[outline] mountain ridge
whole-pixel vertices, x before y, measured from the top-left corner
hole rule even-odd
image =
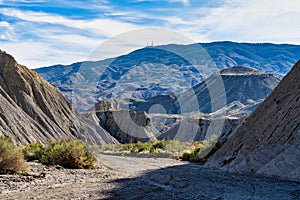
[[[261,44],[226,42],[214,42],[212,43],[199,43],[187,45],[180,45],[174,44],[142,48],[116,58],[108,59],[101,61],[90,61],[74,63],[73,65],[48,67],[35,70],[47,80],[57,86],[73,104],[76,107],[81,111],[87,110],[100,100],[107,98],[147,98],[164,94],[177,93],[196,85],[215,72],[229,67],[238,66],[249,66],[274,75],[281,77],[287,73],[300,56],[300,45],[276,44],[267,43]],[[196,51],[204,54],[200,56],[204,57],[206,61],[210,60],[214,62],[216,66],[203,68],[199,67],[205,62],[195,55]],[[77,93],[72,92],[79,87],[86,88],[92,88],[84,93]],[[164,74],[164,76],[158,75],[159,74]]]

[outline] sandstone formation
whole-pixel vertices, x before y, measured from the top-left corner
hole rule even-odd
[[[116,143],[117,141],[112,137],[100,126],[96,115],[91,114],[84,116],[76,111],[57,88],[46,81],[34,71],[28,69],[24,66],[18,64],[13,57],[0,50],[0,134],[10,136],[17,143],[23,144],[35,141],[46,143],[49,139],[54,140],[59,140],[65,138],[79,138],[90,143],[101,145],[107,143]]]
[[[228,140],[207,162],[207,166],[211,167],[220,168],[233,172],[242,172],[253,173],[296,180],[300,180],[300,109],[300,61],[299,61],[283,79],[268,98],[263,102],[237,131],[235,135]]]

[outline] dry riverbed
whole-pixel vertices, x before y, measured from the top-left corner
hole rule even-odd
[[[89,170],[76,170],[64,169],[57,167],[49,167],[36,163],[29,163],[29,174],[25,176],[23,175],[0,175],[0,199],[221,199],[300,199],[300,182],[286,181],[250,175],[244,175],[230,174],[215,170],[207,169],[197,164],[189,163],[167,158],[150,158],[123,156],[116,156],[99,154],[99,159],[101,163],[97,169]]]

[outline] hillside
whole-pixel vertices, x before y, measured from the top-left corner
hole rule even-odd
[[[242,172],[253,173],[284,178],[300,180],[300,137],[299,133],[300,123],[300,105],[299,101],[300,97],[300,61],[299,61],[283,79],[268,98],[264,101],[237,131],[234,136],[229,139],[208,161],[207,166],[219,168],[233,172]]]
[[[248,115],[269,95],[279,82],[279,79],[272,75],[249,67],[243,67],[239,66],[225,69],[219,72],[214,74],[201,83],[182,93],[175,95],[163,95],[141,100],[142,99],[130,99],[129,108],[138,111],[143,111],[153,113],[165,113],[174,114],[190,112],[200,112],[205,114],[216,115],[220,112],[227,112],[227,115],[238,117]],[[153,105],[157,107],[157,105],[161,105],[161,110],[153,109]],[[214,105],[212,106],[212,101]]]
[[[35,141],[46,143],[49,139],[54,140],[59,140],[65,138],[79,138],[90,143],[101,145],[107,143],[116,143],[116,140],[108,134],[105,130],[100,127],[96,116],[90,115],[84,116],[77,112],[58,89],[46,81],[35,72],[23,66],[18,64],[12,56],[0,50],[0,134],[10,136],[15,142],[24,144]]]
[[[186,45],[169,45],[143,48],[117,58],[94,62],[81,62],[66,66],[59,65],[36,69],[37,72],[47,80],[57,86],[72,103],[76,107],[81,111],[90,109],[95,103],[104,98],[149,98],[154,96],[181,92],[190,88],[196,85],[217,71],[230,67],[237,66],[249,66],[260,70],[264,72],[271,73],[281,78],[290,70],[292,66],[300,57],[300,46],[296,45],[258,44],[226,42],[215,42]],[[211,59],[216,65],[212,67],[205,64]],[[200,51],[201,57],[196,53]]]

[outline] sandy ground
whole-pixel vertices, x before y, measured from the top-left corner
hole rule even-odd
[[[90,170],[78,170],[62,169],[58,167],[48,167],[35,163],[30,163],[29,175],[25,176],[19,175],[0,175],[0,199],[109,199],[216,199],[214,200],[229,199],[300,199],[300,182],[287,181],[250,175],[245,175],[231,174],[215,170],[207,169],[197,164],[188,163],[166,158],[147,158],[123,156],[114,156],[100,154],[99,159],[102,163],[98,169]]]

